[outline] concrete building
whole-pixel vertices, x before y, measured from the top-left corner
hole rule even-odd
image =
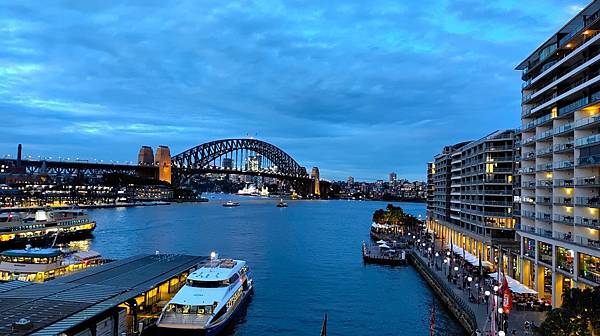
[[[391,172],[389,175],[389,183],[393,185],[397,180],[397,174],[395,172]]]
[[[505,130],[496,132],[476,141],[465,142],[445,147],[428,166],[428,188],[433,195],[428,198],[428,227],[436,232],[436,236],[442,239],[445,244],[452,243],[477,256],[481,256],[483,260],[496,263],[499,256],[498,248],[502,247],[507,256],[505,260],[507,269],[518,262],[518,247],[514,238],[514,221],[512,213],[513,199],[512,189],[513,177],[513,152],[514,130]]]
[[[600,284],[600,77],[600,1],[593,1],[554,34],[521,63],[516,68],[522,71],[522,126],[520,215],[518,231],[522,260],[521,281],[539,291],[541,296],[551,300],[554,306],[560,306],[562,293],[566,288],[593,286]]]

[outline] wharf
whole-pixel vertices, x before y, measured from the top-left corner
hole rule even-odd
[[[81,209],[90,209],[107,208],[130,207],[154,206],[163,205],[170,205],[170,202],[156,201],[154,202],[141,202],[129,203],[107,204],[94,204],[90,205],[86,204],[78,205],[51,206],[49,207],[54,210],[64,210],[71,209],[74,207]],[[0,208],[0,212],[27,212],[40,210],[44,210],[48,209],[48,206],[36,206],[34,207],[4,207]]]
[[[187,276],[208,260],[203,256],[179,255],[160,254],[162,255],[139,255],[88,269],[43,283],[35,283],[15,281],[0,284],[0,335],[36,335],[40,336],[61,335],[95,335],[104,329],[103,335],[132,335],[143,322],[146,328],[160,312],[160,305],[168,301],[185,282]],[[20,320],[26,323],[19,325],[15,323]]]
[[[364,264],[369,263],[396,266],[406,264],[406,253],[402,250],[397,250],[391,249],[386,251],[377,246],[369,246],[363,241],[362,248],[362,256]]]

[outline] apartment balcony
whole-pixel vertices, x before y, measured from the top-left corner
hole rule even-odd
[[[573,150],[575,146],[573,141],[570,142],[557,144],[556,143],[553,147],[553,152],[558,154],[559,153],[568,152]]]
[[[577,197],[576,200],[576,205],[581,206],[596,208],[600,208],[600,198],[599,196],[595,196],[593,197]]]
[[[546,131],[535,136],[536,141],[542,141],[551,138],[553,135],[553,130],[550,130]]]
[[[595,249],[600,250],[600,240],[587,238],[588,237],[579,236],[575,236],[575,242],[580,245],[591,248]],[[596,279],[599,280],[600,280],[600,279]]]
[[[554,205],[563,206],[573,206],[573,198],[571,197],[554,197]]]
[[[535,160],[536,156],[536,153],[533,151],[525,153],[522,156],[522,161],[524,161]]]
[[[522,203],[523,204],[535,205],[535,199],[531,197],[524,197],[523,196],[521,204]]]
[[[552,197],[536,197],[536,204],[541,205],[548,205],[548,206],[552,205]]]
[[[584,118],[576,120],[575,123],[575,128],[578,129],[583,129],[595,127],[599,125],[600,125],[600,114],[593,116]]]
[[[514,147],[513,145],[488,145],[484,146],[484,151],[494,151],[492,152],[501,151],[511,151],[515,148]]]
[[[575,145],[577,148],[596,144],[600,143],[600,134],[596,134],[590,136],[579,138],[575,140]]]
[[[554,217],[554,222],[566,224],[573,224],[574,222],[574,217],[569,215],[570,216],[567,216],[559,214],[555,214]]]
[[[552,214],[550,213],[545,213],[537,212],[535,218],[537,220],[544,221],[549,223],[552,222]]]
[[[558,231],[554,231],[551,237],[558,240],[570,243],[575,243],[575,241],[574,237],[570,232],[568,233]]]
[[[520,168],[518,171],[518,173],[523,174],[535,174],[536,170],[535,167],[527,167],[523,168]]]
[[[555,179],[554,182],[554,187],[572,187],[574,186],[573,179]]]
[[[565,161],[554,162],[553,165],[553,169],[556,170],[571,169],[575,166],[575,162],[572,160],[563,160]]]
[[[575,185],[579,187],[600,187],[600,178],[596,176],[588,176],[586,177],[579,177],[576,179],[576,183]]]
[[[577,225],[584,226],[597,229],[600,229],[600,220],[597,218],[591,218],[579,216],[578,215],[575,219],[575,224]]]
[[[553,132],[554,136],[558,136],[566,134],[572,134],[574,129],[574,126],[572,122],[569,122],[569,123],[562,125],[553,129]]]
[[[577,163],[578,167],[589,167],[596,166],[600,165],[600,155],[589,155],[591,156],[587,156],[581,157],[577,159]]]
[[[523,182],[521,187],[525,189],[535,189],[536,187],[536,182],[532,181],[525,181],[527,182]]]
[[[530,211],[524,210],[521,213],[521,217],[524,218],[535,219],[536,217],[536,213],[534,211]]]
[[[547,163],[545,164],[537,164],[536,166],[536,170],[537,172],[550,171],[553,169],[553,164],[551,163]]]
[[[541,188],[552,188],[553,186],[553,181],[551,180],[538,180],[536,184],[536,187]]]
[[[524,147],[530,145],[535,144],[536,138],[535,136],[531,136],[533,137],[529,137],[522,140],[522,146]]]
[[[537,157],[551,156],[553,152],[553,147],[551,146],[537,151]]]

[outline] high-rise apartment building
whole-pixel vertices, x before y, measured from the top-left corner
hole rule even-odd
[[[445,147],[428,166],[428,188],[433,192],[433,197],[428,198],[428,227],[436,232],[437,236],[447,244],[451,242],[484,260],[494,263],[499,255],[498,249],[501,247],[505,250],[507,269],[518,263],[518,249],[514,238],[513,199],[514,141],[515,133],[513,129],[495,132],[477,141],[465,142]]]
[[[600,1],[593,1],[547,40],[520,64],[516,68],[522,71],[522,90],[521,177],[520,213],[518,233],[522,257],[521,281],[539,292],[541,296],[551,299],[554,306],[560,306],[562,293],[567,288],[600,285],[600,36]]]
[[[389,183],[394,185],[397,180],[397,174],[395,172],[391,172],[389,175]]]

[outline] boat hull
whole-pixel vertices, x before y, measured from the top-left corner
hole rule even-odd
[[[55,234],[47,234],[42,236],[28,237],[24,238],[16,237],[13,239],[6,241],[0,242],[0,250],[12,248],[20,248],[24,247],[28,244],[35,246],[46,246],[50,243],[54,242],[55,238]],[[90,229],[80,230],[73,232],[65,231],[61,231],[56,239],[57,242],[68,242],[73,240],[91,238],[96,225]]]

